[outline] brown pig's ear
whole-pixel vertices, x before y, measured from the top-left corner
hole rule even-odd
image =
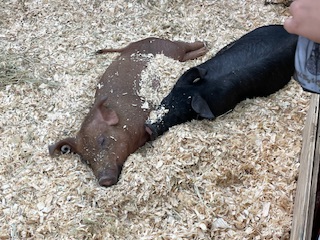
[[[107,102],[107,98],[105,98],[101,100],[101,101],[98,105],[98,110],[100,114],[101,120],[105,122],[109,125],[111,126],[115,125],[119,123],[119,118],[115,110],[111,109],[112,108],[107,107],[106,100]]]
[[[106,107],[102,107],[100,110],[101,116],[102,114],[103,121],[105,121],[108,125],[112,126],[118,124],[119,120],[119,118],[116,112],[112,109]]]
[[[60,141],[54,144],[49,146],[49,154],[52,156],[61,154],[72,153],[78,153],[77,149],[76,144],[75,138],[67,138],[65,139]]]

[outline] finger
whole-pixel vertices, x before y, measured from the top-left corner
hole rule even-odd
[[[296,22],[292,16],[289,17],[285,20],[283,25],[284,25],[285,30],[289,32],[290,33],[292,33],[297,34],[298,26]]]
[[[296,0],[292,2],[289,7],[289,12],[292,16],[296,16],[294,15],[299,12],[301,7],[301,2],[297,0]]]

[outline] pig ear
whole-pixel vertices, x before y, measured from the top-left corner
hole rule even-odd
[[[199,78],[202,79],[204,79],[207,73],[207,69],[200,67],[194,67],[197,69]]]
[[[202,117],[208,119],[214,119],[215,117],[212,112],[208,104],[204,98],[203,99],[200,95],[196,95],[192,97],[191,105],[192,109]]]
[[[65,139],[60,141],[54,144],[49,146],[49,152],[51,156],[62,154],[71,153],[78,153],[76,145],[76,139],[74,138],[67,138]]]
[[[190,69],[183,74],[178,81],[177,84],[183,84],[187,83],[192,84],[199,81],[199,80],[204,79],[207,72],[207,70],[203,68],[199,67],[194,67]]]
[[[102,101],[98,104],[98,108],[100,115],[100,116],[104,122],[111,126],[118,124],[119,120],[119,118],[116,112],[112,109],[107,107],[106,104],[107,98],[105,98],[101,100]]]

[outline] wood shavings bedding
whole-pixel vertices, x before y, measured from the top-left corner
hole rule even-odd
[[[158,54],[148,62],[147,67],[141,74],[140,87],[138,94],[141,97],[152,105],[155,106],[159,105],[161,101],[170,91],[173,86],[180,75],[182,71],[182,65],[177,67],[176,61],[163,55],[164,54]],[[161,66],[161,68],[158,67]]]
[[[97,81],[116,54],[97,56],[93,54],[96,50],[108,47],[122,47],[133,41],[152,36],[185,41],[199,40],[208,42],[210,50],[203,58],[182,63],[156,57],[155,79],[168,81],[172,84],[183,71],[208,59],[219,49],[247,32],[262,25],[282,22],[287,14],[284,8],[272,5],[264,6],[264,1],[213,1],[209,0],[115,1],[28,1],[3,1],[0,16],[0,46],[5,55],[17,56],[21,55],[33,61],[16,61],[17,66],[12,68],[18,74],[27,71],[36,84],[20,81],[18,85],[11,83],[0,89],[1,106],[0,131],[0,239],[289,239],[292,211],[298,171],[303,127],[310,94],[303,92],[298,84],[293,81],[281,91],[267,98],[259,98],[242,102],[230,113],[211,121],[194,121],[174,127],[167,133],[130,156],[125,164],[120,181],[117,185],[107,189],[100,187],[92,173],[75,155],[49,158],[47,146],[58,139],[75,134],[92,102]],[[151,97],[151,101],[159,102],[163,93]]]

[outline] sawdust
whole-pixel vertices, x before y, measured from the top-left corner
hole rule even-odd
[[[140,83],[140,88],[138,93],[142,98],[150,103],[150,105],[155,106],[159,105],[161,101],[170,91],[183,70],[187,69],[186,64],[183,69],[183,64],[179,64],[182,66],[177,66],[177,62],[174,60],[165,56],[162,54],[158,54],[148,62],[147,67],[144,71],[142,71]]]
[[[4,0],[0,13],[0,46],[4,56],[18,57],[18,61],[1,61],[0,70],[9,69],[10,76],[22,76],[20,81],[4,82],[0,90],[1,107],[0,130],[0,223],[0,239],[289,239],[302,138],[302,131],[310,97],[293,81],[282,90],[270,97],[244,101],[233,111],[212,121],[195,121],[174,127],[158,139],[130,156],[124,166],[120,181],[117,185],[107,189],[99,186],[90,169],[82,163],[77,155],[65,155],[58,158],[49,158],[47,146],[59,139],[75,135],[92,102],[98,79],[117,54],[93,55],[96,50],[110,47],[117,48],[125,46],[130,42],[153,36],[174,40],[193,41],[206,41],[210,50],[205,57],[184,63],[156,57],[155,63],[159,68],[150,73],[153,79],[159,80],[158,93],[148,100],[157,103],[183,71],[208,59],[219,49],[247,32],[262,25],[282,22],[287,14],[284,7],[273,5],[264,6],[264,1],[163,0],[159,1],[129,1],[125,0],[109,1],[72,1],[48,0],[8,1]],[[168,88],[162,92],[162,87]]]

